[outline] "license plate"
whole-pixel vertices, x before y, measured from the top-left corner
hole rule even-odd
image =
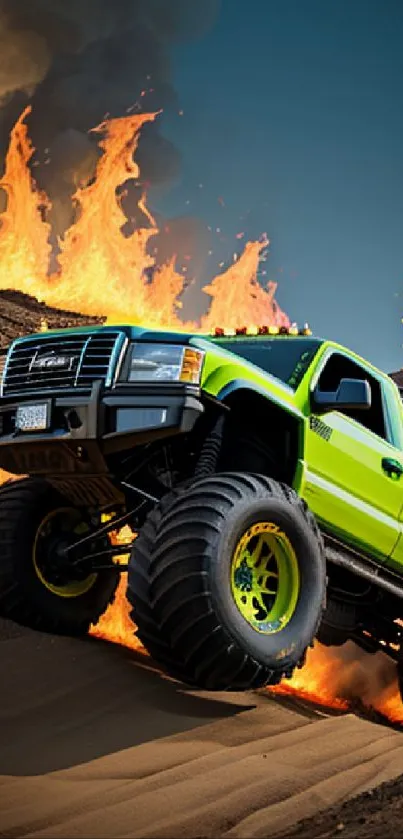
[[[16,429],[20,431],[45,431],[48,427],[48,403],[40,403],[42,404],[18,406],[16,414]]]

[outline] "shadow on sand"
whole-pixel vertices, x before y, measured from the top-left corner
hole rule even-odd
[[[164,677],[148,657],[137,652],[90,638],[82,640],[50,636],[11,626],[0,644],[2,668],[2,685],[0,693],[0,775],[35,775],[66,768],[152,740],[176,734],[219,719],[232,716],[255,706],[252,694],[207,694],[191,692],[179,684]]]

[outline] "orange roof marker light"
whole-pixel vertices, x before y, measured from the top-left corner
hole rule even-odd
[[[216,327],[210,332],[211,336],[216,338],[227,337],[259,337],[268,336],[272,337],[277,336],[309,336],[313,334],[307,322],[301,329],[295,322],[289,327],[272,325],[250,326],[252,327],[240,326],[233,329],[221,327]]]

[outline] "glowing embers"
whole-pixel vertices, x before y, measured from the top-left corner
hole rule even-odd
[[[312,332],[307,323],[301,328],[294,323],[289,327],[284,326],[268,325],[254,326],[248,327],[244,326],[231,329],[230,328],[216,327],[213,329],[211,335],[217,338],[221,337],[258,336],[311,336]]]

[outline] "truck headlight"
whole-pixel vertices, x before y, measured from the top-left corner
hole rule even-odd
[[[133,382],[186,382],[199,385],[201,375],[204,353],[200,350],[187,346],[167,344],[135,343],[131,345],[128,381]]]

